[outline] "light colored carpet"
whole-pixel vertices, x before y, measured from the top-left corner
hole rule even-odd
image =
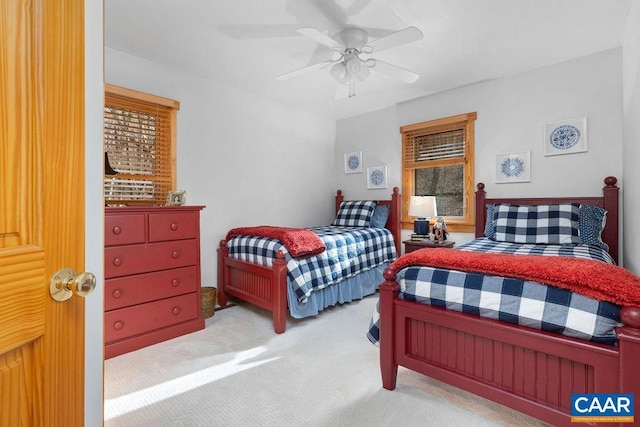
[[[378,362],[378,348],[368,342],[366,332],[378,295],[363,300],[328,309],[316,317],[300,320],[288,319],[286,334],[278,335],[273,332],[270,315],[266,311],[241,303],[234,307],[216,311],[214,316],[206,320],[206,329],[105,361],[105,426],[427,426],[547,426],[542,422],[403,368],[399,369],[397,388],[393,391],[382,389]]]

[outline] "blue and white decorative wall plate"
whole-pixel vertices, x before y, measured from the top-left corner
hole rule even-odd
[[[509,157],[504,159],[500,165],[501,173],[505,176],[509,178],[516,178],[520,176],[524,173],[525,169],[525,164],[523,159],[517,156]]]
[[[373,172],[371,172],[370,179],[372,185],[376,186],[380,186],[384,181],[385,176],[383,172],[379,170],[373,170]]]
[[[362,172],[362,152],[353,152],[344,154],[345,170],[346,174],[354,173],[358,173]]]
[[[549,143],[555,148],[559,150],[567,150],[575,146],[580,140],[581,134],[580,130],[576,127],[572,125],[561,125],[554,128],[551,132]]]
[[[387,166],[379,166],[367,168],[367,188],[371,189],[382,188],[387,188]]]
[[[567,154],[587,151],[586,124],[586,117],[583,117],[547,124],[545,128],[544,155],[547,156],[562,154]]]
[[[523,153],[503,154],[497,155],[496,160],[496,183],[522,182],[530,182],[530,152],[521,152]]]
[[[360,158],[356,155],[351,155],[348,159],[348,166],[349,170],[355,170],[359,168],[360,166]]]

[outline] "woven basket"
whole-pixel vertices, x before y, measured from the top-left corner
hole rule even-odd
[[[201,287],[202,301],[202,315],[205,319],[214,316],[216,302],[217,292],[217,288],[213,287]]]

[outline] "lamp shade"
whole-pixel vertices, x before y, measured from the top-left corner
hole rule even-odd
[[[413,216],[421,218],[431,218],[437,216],[436,196],[410,196],[409,210],[408,212],[409,216]]]

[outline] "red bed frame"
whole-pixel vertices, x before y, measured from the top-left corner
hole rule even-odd
[[[287,306],[287,275],[286,262],[282,251],[277,252],[272,268],[236,259],[229,257],[226,240],[221,240],[218,249],[218,300],[221,307],[225,307],[229,296],[243,300],[272,312],[274,331],[279,334],[285,332],[288,311]],[[395,242],[397,253],[400,254],[401,236],[401,200],[398,187],[394,187],[390,200],[378,200],[377,204],[390,206],[390,213],[385,227],[391,231]],[[335,198],[335,211],[337,212],[344,198],[341,190],[337,190]]]
[[[395,389],[398,365],[478,395],[557,426],[571,425],[571,393],[635,393],[636,423],[640,418],[640,307],[628,306],[620,310],[623,326],[617,327],[618,347],[592,343],[559,335],[409,301],[398,299],[399,286],[395,281],[395,271],[389,267],[384,273],[385,280],[380,286],[380,362],[383,387],[389,390]],[[616,177],[606,177],[602,197],[540,198],[510,198],[490,199],[485,197],[484,184],[477,184],[476,201],[476,237],[483,234],[486,212],[485,205],[493,203],[536,204],[550,204],[562,202],[587,203],[604,207],[608,212],[603,239],[609,246],[611,255],[618,261],[618,190]]]

